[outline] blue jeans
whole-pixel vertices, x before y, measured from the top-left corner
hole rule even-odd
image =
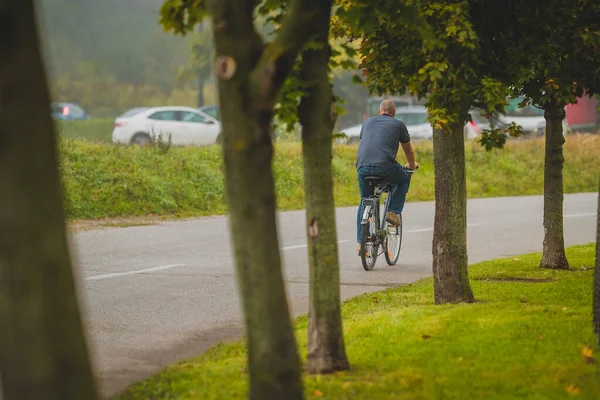
[[[362,199],[373,195],[374,191],[374,187],[369,185],[364,179],[368,176],[378,176],[384,179],[387,183],[393,184],[393,188],[390,199],[388,212],[398,213],[402,213],[410,183],[410,177],[400,164],[391,165],[377,165],[360,167],[357,172],[361,199],[358,209],[357,216],[357,242],[360,243],[360,224],[362,217]],[[387,217],[384,214],[383,218]]]

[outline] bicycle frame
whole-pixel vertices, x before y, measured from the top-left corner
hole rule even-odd
[[[388,194],[384,203],[384,209],[383,216],[387,215],[389,207],[391,185],[385,182],[379,185],[375,185],[374,194],[371,196],[362,200],[363,208],[363,212],[361,220],[361,226],[368,223],[369,216],[371,209],[375,209],[376,214],[380,231],[385,230],[387,222],[385,218],[379,218],[380,206],[380,198],[383,193],[388,193]]]
[[[385,230],[387,222],[385,216],[387,215],[392,187],[394,186],[384,181],[380,184],[375,185],[374,194],[367,198],[362,199],[363,213],[361,220],[361,225],[367,224],[370,211],[377,205],[376,213],[377,212],[378,223],[380,232]],[[380,203],[380,198],[383,193],[388,193],[388,194],[384,203],[384,219],[379,219]],[[410,179],[415,171],[411,169],[404,168]]]

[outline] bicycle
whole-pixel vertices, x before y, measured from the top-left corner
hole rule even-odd
[[[375,176],[368,176],[364,179],[369,186],[374,186],[373,194],[367,198],[362,199],[362,207],[360,250],[363,268],[367,271],[372,271],[380,254],[379,252],[380,245],[388,265],[395,265],[399,257],[402,239],[402,214],[399,215],[400,221],[400,226],[389,225],[385,218],[380,221],[380,198],[383,193],[388,193],[384,205],[384,209],[383,216],[387,215],[390,198],[390,190],[393,185],[386,182],[381,177]],[[410,169],[403,167],[410,179],[415,170]]]

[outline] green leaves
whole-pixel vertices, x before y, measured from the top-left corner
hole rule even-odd
[[[501,149],[503,148],[508,136],[513,137],[517,137],[521,136],[523,132],[522,127],[513,122],[504,128],[491,127],[490,129],[482,129],[480,136],[477,140],[488,152],[494,149],[494,148]]]
[[[485,151],[490,151],[496,148],[502,149],[506,141],[506,136],[502,130],[498,128],[494,128],[490,129],[482,130],[478,142],[487,150]]]
[[[351,32],[359,34],[361,62],[359,66],[363,71],[366,85],[372,93],[385,94],[402,94],[407,91],[414,95],[427,98],[426,106],[429,110],[430,120],[435,127],[451,131],[451,127],[465,122],[470,108],[475,106],[488,110],[502,110],[506,94],[503,84],[489,77],[480,53],[478,36],[470,20],[470,1],[419,0],[382,3],[375,0],[359,2],[350,2],[339,15],[344,18]],[[359,24],[366,18],[379,23],[362,29]],[[373,10],[369,16],[358,16],[352,12],[361,13],[368,8]]]
[[[600,88],[600,8],[598,2],[575,0],[526,1],[522,0],[493,0],[484,6],[479,6],[475,12],[478,17],[486,16],[490,7],[499,10],[497,15],[509,15],[513,23],[500,26],[493,32],[481,23],[477,28],[480,35],[486,37],[487,50],[491,53],[502,54],[505,71],[511,72],[501,77],[504,82],[513,86],[512,96],[524,96],[527,102],[543,108],[561,106],[574,102],[585,93],[592,94],[597,93]]]
[[[193,30],[194,26],[201,21],[208,14],[208,7],[207,0],[165,0],[160,11],[160,22],[166,31],[172,31],[176,34],[185,34]]]

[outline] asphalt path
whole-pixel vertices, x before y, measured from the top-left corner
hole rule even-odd
[[[237,339],[243,335],[239,299],[234,273],[234,264],[227,216],[161,223],[157,225],[106,229],[72,234],[72,250],[76,265],[76,278],[95,368],[103,394],[109,396],[123,390],[127,385],[156,373],[168,364],[198,355],[221,341]],[[399,264],[390,268],[381,257],[373,271],[365,272],[356,253],[355,234],[356,208],[340,208],[336,210],[343,300],[364,293],[406,284],[431,274],[434,202],[407,203],[404,212],[404,235]],[[468,247],[469,263],[541,250],[543,237],[542,217],[543,200],[541,196],[468,200]],[[308,312],[308,269],[306,247],[304,210],[278,213],[279,241],[284,267],[284,276],[292,314],[296,316]],[[597,193],[565,195],[564,217],[566,246],[589,243],[595,240]],[[255,234],[249,225],[247,234]]]

